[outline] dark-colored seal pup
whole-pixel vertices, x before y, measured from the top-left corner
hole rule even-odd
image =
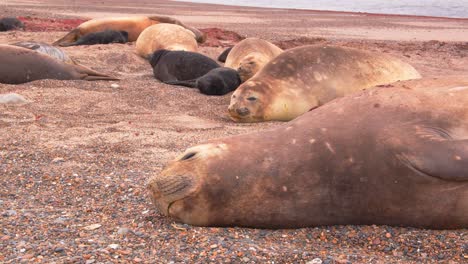
[[[226,60],[226,59],[233,47],[229,47],[231,48],[228,48],[221,53],[218,57],[217,60],[224,63]]]
[[[26,48],[10,45],[0,45],[0,83],[13,84],[19,84],[42,79],[75,80],[119,80],[115,78],[95,71],[80,65],[66,63],[55,58]]]
[[[88,45],[102,44],[119,43],[124,43],[128,42],[128,33],[125,31],[105,30],[105,31],[90,33],[81,37],[75,42],[67,44],[61,45],[63,46],[67,46]]]
[[[2,31],[6,31],[18,29],[24,29],[24,25],[23,22],[16,18],[12,17],[6,17],[0,19],[0,32]]]
[[[416,80],[396,83],[392,88],[382,87],[361,92],[334,100],[284,125],[269,130],[211,141],[205,144],[190,148],[169,165],[163,172],[149,181],[150,194],[159,211],[185,223],[201,226],[240,226],[262,228],[296,228],[329,225],[377,225],[408,226],[439,229],[468,228],[468,77],[458,78]]]
[[[199,53],[183,51],[171,51],[162,49],[155,52],[150,56],[149,61],[152,67],[155,78],[163,82],[174,81],[182,81],[193,80],[201,77],[213,69],[221,67],[215,61],[208,57]]]
[[[224,95],[230,92],[235,90],[241,84],[241,80],[239,75],[237,71],[233,69],[225,67],[219,67],[221,68],[216,68],[210,71],[206,74],[199,78],[193,80],[183,81],[169,81],[165,82],[166,84],[186,86],[186,87],[197,88],[199,89],[201,93],[208,95]]]

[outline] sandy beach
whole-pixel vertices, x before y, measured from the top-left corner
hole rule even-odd
[[[204,96],[194,89],[165,85],[154,79],[149,63],[134,53],[135,43],[69,47],[63,49],[78,63],[117,77],[120,81],[73,81],[41,80],[19,85],[0,84],[0,93],[19,93],[31,102],[24,105],[0,105],[0,263],[235,263],[420,263],[424,262],[461,263],[468,260],[468,230],[428,230],[382,226],[341,226],[308,228],[293,230],[260,230],[240,228],[202,228],[179,224],[161,215],[152,205],[147,195],[146,182],[151,176],[160,172],[167,163],[186,148],[210,139],[267,129],[283,124],[279,122],[251,124],[235,124],[226,116],[230,96]],[[261,37],[285,49],[308,44],[330,44],[364,49],[393,55],[411,64],[425,77],[431,77],[468,74],[468,19],[457,19],[425,17],[224,6],[167,1],[94,1],[31,0],[27,1],[6,1],[0,4],[0,16],[19,16],[25,22],[26,31],[0,32],[0,44],[29,40],[51,43],[82,22],[92,18],[135,15],[170,15],[200,29],[208,35],[208,41],[200,46],[200,52],[215,58],[227,47],[246,37]]]

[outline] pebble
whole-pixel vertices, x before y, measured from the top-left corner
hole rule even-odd
[[[107,246],[112,249],[116,249],[120,247],[119,246],[118,244],[111,244]]]
[[[121,235],[125,235],[129,233],[130,231],[130,229],[129,228],[121,227],[123,228],[119,228],[117,232],[117,234]]]
[[[251,260],[249,258],[245,257],[242,258],[243,262],[248,262]]]
[[[53,163],[57,163],[64,162],[64,158],[58,157],[54,158],[52,161]]]
[[[90,259],[85,262],[87,264],[91,264],[95,262],[95,259]]]
[[[0,104],[25,104],[30,102],[22,96],[18,94],[14,93],[10,93],[6,94],[1,94],[0,97]]]
[[[312,260],[305,263],[307,264],[322,264],[323,261],[319,258],[315,258]]]
[[[119,88],[120,86],[118,84],[114,83],[110,85],[112,86],[110,87],[115,88]]]
[[[61,247],[58,247],[54,249],[54,252],[59,253],[66,251],[65,250],[65,249]]]
[[[91,224],[93,225],[89,225],[85,227],[84,228],[84,229],[90,231],[90,230],[94,230],[99,228],[103,225],[99,224]]]
[[[17,214],[18,213],[14,210],[9,210],[5,211],[2,215],[2,216],[7,217],[12,216],[16,216]]]

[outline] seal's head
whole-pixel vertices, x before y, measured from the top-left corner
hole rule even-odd
[[[269,60],[263,54],[259,53],[251,53],[243,59],[240,63],[238,68],[237,69],[238,72],[242,82],[245,82],[254,76],[257,72],[261,70],[265,64],[267,64]]]
[[[161,213],[182,222],[200,226],[206,225],[210,221],[209,208],[213,201],[212,197],[206,196],[206,193],[210,193],[210,185],[213,184],[213,179],[220,178],[215,175],[209,175],[208,170],[209,166],[216,167],[223,162],[219,162],[224,156],[227,150],[227,146],[221,143],[216,145],[215,143],[196,146],[188,149],[165,168],[162,173],[150,179],[147,185],[151,199]],[[206,180],[209,176],[210,180]]]
[[[228,110],[231,119],[237,122],[257,122],[265,120],[265,107],[273,95],[270,93],[264,93],[270,90],[270,84],[266,81],[254,81],[250,80],[240,86],[232,95],[230,104]]]

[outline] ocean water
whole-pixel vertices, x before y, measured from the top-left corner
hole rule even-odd
[[[188,2],[211,3],[217,4],[247,6],[281,8],[307,9],[318,10],[343,11],[360,12],[384,14],[399,14],[446,17],[468,18],[468,0],[196,0],[192,1],[188,0],[182,0]]]

